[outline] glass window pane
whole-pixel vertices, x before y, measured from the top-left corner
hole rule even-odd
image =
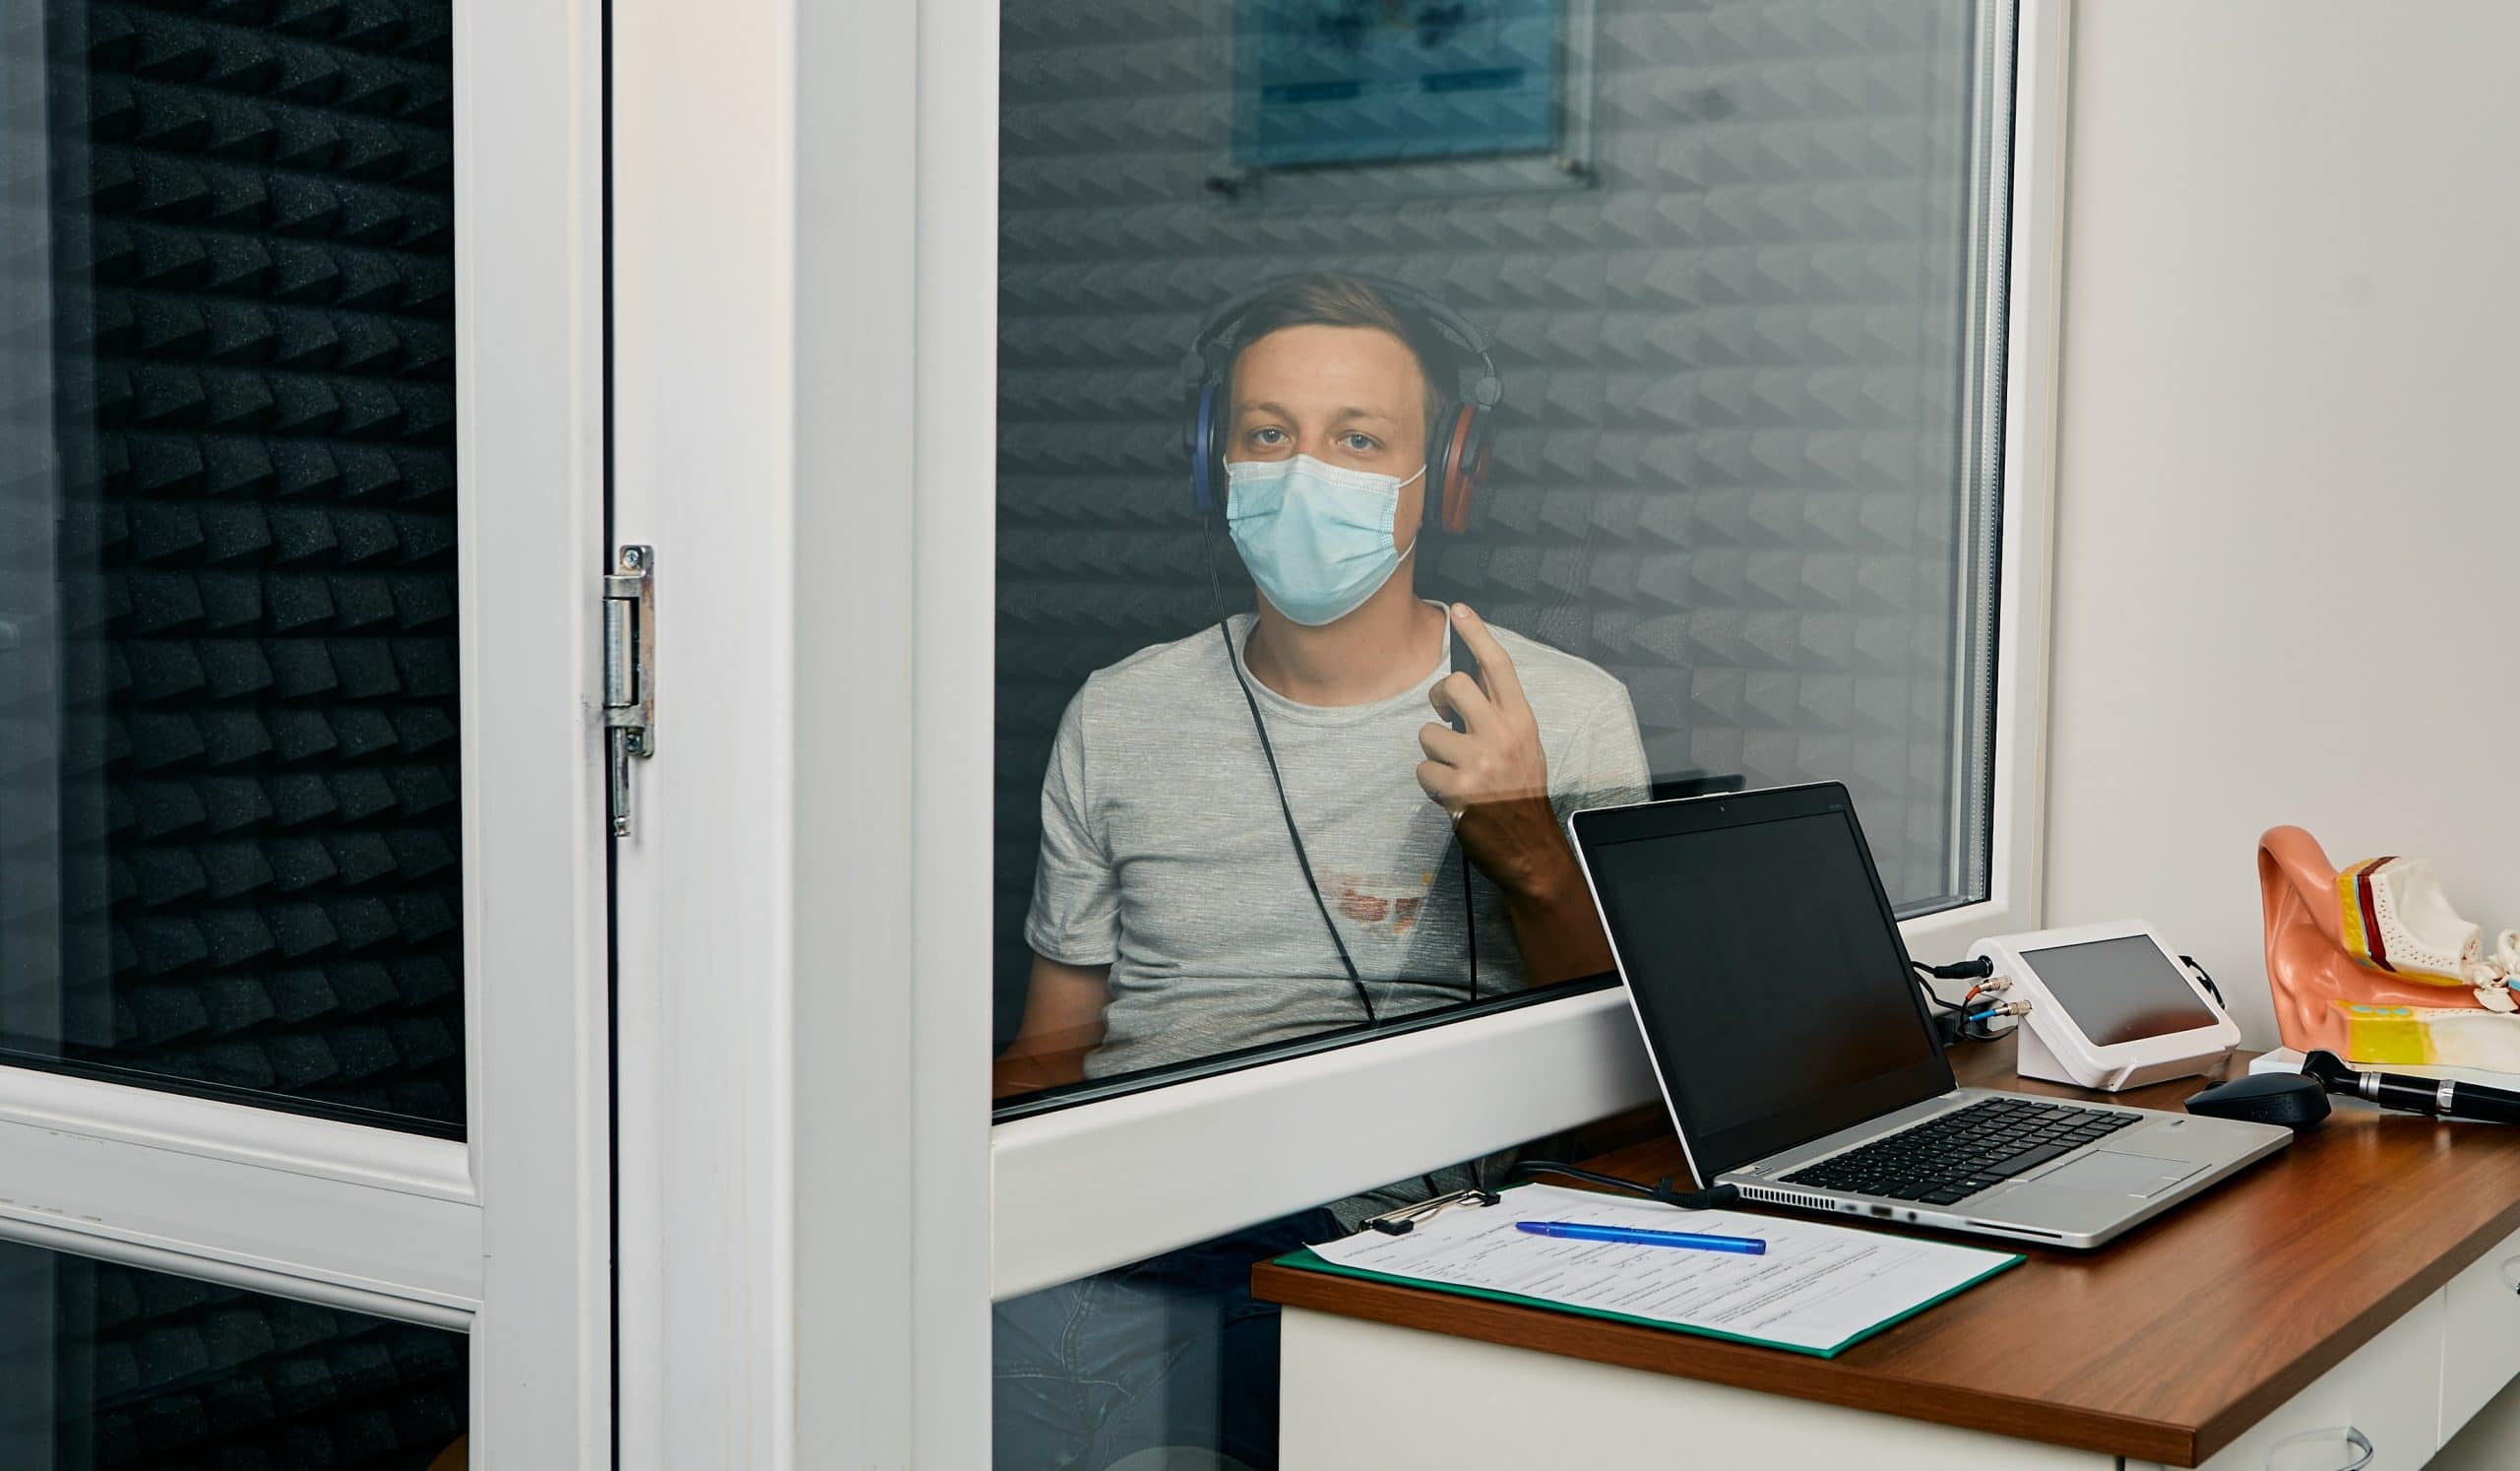
[[[0,1243],[0,1462],[16,1471],[457,1471],[469,1415],[468,1342],[464,1335],[10,1243]]]
[[[460,1133],[463,1116],[449,0],[304,6],[0,0],[0,1056],[253,1097],[285,1107],[370,1111],[404,1126]]]
[[[1676,9],[1640,0],[1502,0],[1391,5],[1273,0],[1118,9],[1067,0],[1010,0],[1002,7],[995,977],[1001,1097],[1370,1027],[1596,974],[1608,963],[1561,829],[1569,809],[1737,785],[1847,782],[1895,903],[1911,914],[1984,895],[1996,509],[1995,384],[2003,184],[1986,123],[2002,7],[1971,0],[1881,6],[1744,0]],[[1429,696],[1480,664],[1457,736]],[[1458,647],[1447,636],[1448,604],[1477,611]]]
[[[1263,1471],[1278,1464],[1278,1310],[1250,1298],[1251,1266],[1302,1247],[1352,1236],[1368,1217],[1475,1185],[1498,1189],[1514,1182],[1516,1162],[1576,1160],[1627,1141],[1628,1133],[1607,1126],[1450,1166],[1092,1277],[1001,1303],[994,1310],[993,1464],[1005,1471]]]

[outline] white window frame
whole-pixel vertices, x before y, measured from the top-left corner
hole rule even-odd
[[[611,1464],[611,1390],[608,928],[596,721],[602,507],[601,0],[530,5],[454,0],[459,567],[468,1143],[0,1065],[0,1239],[469,1333],[472,1466],[597,1469]]]
[[[992,836],[998,11],[995,0],[906,0],[823,7],[785,0],[614,0],[614,252],[617,532],[660,548],[662,748],[635,774],[647,834],[622,850],[621,1022],[623,1466],[986,1465],[990,1301],[1104,1269],[1292,1209],[1618,1111],[1654,1095],[1621,997],[1599,991],[989,1127],[990,927],[973,913]],[[1990,898],[1902,927],[1920,954],[1957,957],[1974,937],[2038,922],[2044,807],[2047,632],[2067,0],[2023,0],[2017,24],[2003,392],[2004,479]]]
[[[1622,992],[1605,991],[1002,1123],[991,1131],[992,1296],[1000,1300],[1088,1275],[1380,1183],[1606,1117],[1658,1096]],[[2050,527],[2064,7],[2053,0],[2023,4],[2017,31],[2003,387],[2003,514],[1994,695],[1993,812],[1987,899],[1908,920],[1901,927],[1914,954],[1955,959],[1980,935],[2037,927],[2041,885]],[[951,589],[919,588],[918,622],[952,614],[943,600],[987,599],[993,590],[985,567]],[[980,497],[986,479],[932,483],[920,476],[920,500]],[[995,231],[993,194],[941,227],[956,232]],[[995,177],[994,137],[989,155],[944,162],[942,171]],[[987,958],[976,950],[948,974],[984,975]],[[942,654],[987,666],[987,644]],[[963,363],[963,375],[985,375],[989,358]],[[953,983],[921,972],[921,988]]]

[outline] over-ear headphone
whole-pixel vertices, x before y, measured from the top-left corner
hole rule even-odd
[[[1489,455],[1489,415],[1501,401],[1501,385],[1484,339],[1469,321],[1428,294],[1396,282],[1342,272],[1346,278],[1365,286],[1401,313],[1418,318],[1456,350],[1457,383],[1450,412],[1437,417],[1427,445],[1426,491],[1432,497],[1423,528],[1458,533],[1467,527],[1474,494],[1486,473]],[[1192,473],[1193,507],[1204,516],[1222,513],[1223,444],[1231,414],[1222,392],[1243,320],[1252,304],[1283,284],[1274,280],[1229,298],[1203,320],[1183,361],[1186,402],[1183,441]]]

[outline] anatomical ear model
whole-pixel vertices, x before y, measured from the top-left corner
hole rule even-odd
[[[2482,931],[2452,910],[2428,862],[2400,858],[2367,859],[2338,871],[2310,833],[2285,825],[2263,834],[2258,853],[2268,975],[2279,1028],[2286,1046],[2304,1052],[2326,1049],[2356,1062],[2453,1065],[2520,1073],[2520,1001],[2511,988],[2520,977],[2520,931],[2503,931],[2491,957],[2484,952]]]

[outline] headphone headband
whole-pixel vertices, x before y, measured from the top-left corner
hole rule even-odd
[[[1419,317],[1457,350],[1455,396],[1463,402],[1491,410],[1501,401],[1501,384],[1483,335],[1466,318],[1430,294],[1399,282],[1354,273],[1338,273],[1347,279],[1362,285],[1392,305]],[[1229,297],[1202,319],[1183,363],[1184,390],[1192,393],[1223,377],[1238,343],[1234,334],[1252,303],[1279,288],[1285,278],[1262,283]],[[1470,376],[1471,358],[1477,359],[1477,377]]]

